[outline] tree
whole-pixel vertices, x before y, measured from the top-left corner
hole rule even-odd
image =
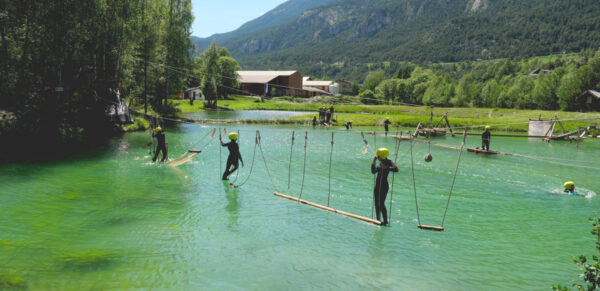
[[[384,71],[380,70],[370,72],[366,77],[361,90],[364,92],[364,91],[369,90],[374,91],[377,86],[383,81],[385,80],[385,76]]]
[[[359,97],[362,103],[365,104],[378,104],[378,102],[373,91],[367,89],[359,94]]]
[[[599,258],[600,252],[600,218],[597,217],[593,219],[592,218],[588,219],[593,223],[593,228],[591,232],[592,235],[596,236],[596,249],[597,253],[593,256],[589,263],[587,256],[581,255],[573,261],[579,266],[579,267],[582,272],[579,277],[583,279],[586,284],[585,286],[579,283],[573,283],[572,287],[573,286],[578,290],[584,291],[583,290],[591,291],[600,289],[600,262]],[[566,286],[560,286],[562,285],[554,286],[551,287],[555,290],[566,291],[570,289]]]
[[[201,78],[202,80],[201,85],[202,91],[207,99],[207,106],[210,108],[216,108],[217,106],[218,93],[217,90],[217,81],[219,78],[219,69],[218,62],[219,58],[218,51],[216,45],[216,43],[213,39],[213,41],[207,50],[205,50],[202,54],[197,60],[197,62],[200,66],[199,70],[201,73]]]

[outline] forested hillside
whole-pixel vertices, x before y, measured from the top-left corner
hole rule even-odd
[[[219,45],[227,47],[245,69],[297,69],[308,75],[333,78],[342,77],[360,81],[370,69],[404,61],[419,63],[455,62],[468,60],[539,56],[564,52],[573,52],[600,47],[600,23],[596,20],[600,12],[600,1],[575,0],[571,1],[553,0],[452,0],[339,0],[307,11],[294,21],[283,25],[261,30],[229,40],[217,41]]]
[[[134,103],[142,103],[145,95],[149,103],[157,111],[170,110],[165,98],[185,87],[185,76],[170,73],[151,63],[159,63],[182,68],[191,67],[189,52],[192,45],[190,38],[190,27],[193,19],[190,0],[177,0],[109,1],[105,0],[83,1],[70,0],[56,1],[4,1],[0,9],[0,108],[14,112],[17,120],[0,126],[0,150],[9,145],[20,151],[40,147],[40,142],[46,147],[61,144],[77,143],[95,138],[104,139],[112,126],[104,117],[105,106],[116,100],[117,91]]]
[[[216,34],[206,38],[192,37],[197,48],[197,53],[201,52],[207,48],[213,40],[217,41],[218,43],[231,41],[240,37],[244,37],[248,34],[258,31],[278,26],[294,21],[307,10],[316,7],[324,5],[335,0],[288,0],[280,5],[261,16],[244,24],[237,29],[231,32],[219,34]]]

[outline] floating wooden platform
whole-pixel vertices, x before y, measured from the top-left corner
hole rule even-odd
[[[469,152],[473,152],[477,154],[481,154],[490,155],[500,154],[500,152],[491,150],[485,150],[478,148],[468,148],[467,151]]]
[[[308,201],[294,197],[283,194],[282,193],[274,192],[274,195],[280,197],[308,205],[319,209],[328,211],[339,214],[356,219],[360,220],[377,225],[381,225],[380,221],[365,217],[350,213],[344,211],[338,210],[332,208]]]

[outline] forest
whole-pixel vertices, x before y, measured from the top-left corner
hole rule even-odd
[[[16,121],[2,123],[0,134],[0,147],[5,155],[15,151],[39,152],[40,143],[49,148],[76,146],[88,142],[102,141],[114,132],[114,125],[105,118],[105,107],[127,97],[131,105],[147,103],[156,112],[167,112],[172,109],[166,97],[181,91],[188,80],[186,76],[169,72],[161,64],[183,68],[192,67],[190,29],[193,19],[190,0],[167,0],[116,1],[100,0],[81,1],[73,0],[49,1],[22,0],[18,1],[2,1],[0,8],[0,101],[0,108],[15,113]]]
[[[464,107],[464,106],[576,111],[586,109],[585,101],[580,97],[586,90],[600,90],[600,50],[596,51],[589,50],[580,54],[560,55],[518,59],[512,58],[486,61],[432,64],[420,66],[409,63],[384,64],[380,66],[374,66],[373,70],[367,74],[360,91],[361,100],[366,103],[382,103],[397,102],[415,104]],[[531,74],[539,70],[536,74]]]

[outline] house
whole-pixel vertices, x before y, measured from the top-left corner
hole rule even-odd
[[[184,92],[184,99],[189,99],[193,98],[195,100],[205,100],[205,97],[199,87],[195,87],[191,88],[186,88]]]
[[[247,93],[262,96],[303,96],[303,92],[302,75],[296,71],[236,71],[239,77],[240,87],[241,90]]]
[[[354,92],[352,90],[352,82],[344,79],[340,79],[336,82],[339,84],[339,90],[341,94],[350,95],[354,94]]]
[[[600,92],[593,90],[588,90],[579,96],[578,100],[580,100],[579,104],[581,104],[581,106],[580,110],[583,111],[600,111]]]
[[[304,77],[303,80],[303,89],[307,90],[306,88],[311,88],[320,90],[322,94],[331,95],[338,95],[339,93],[339,84],[336,83],[332,81],[315,81],[313,80],[309,77]],[[309,92],[318,92],[320,91],[308,90]]]

